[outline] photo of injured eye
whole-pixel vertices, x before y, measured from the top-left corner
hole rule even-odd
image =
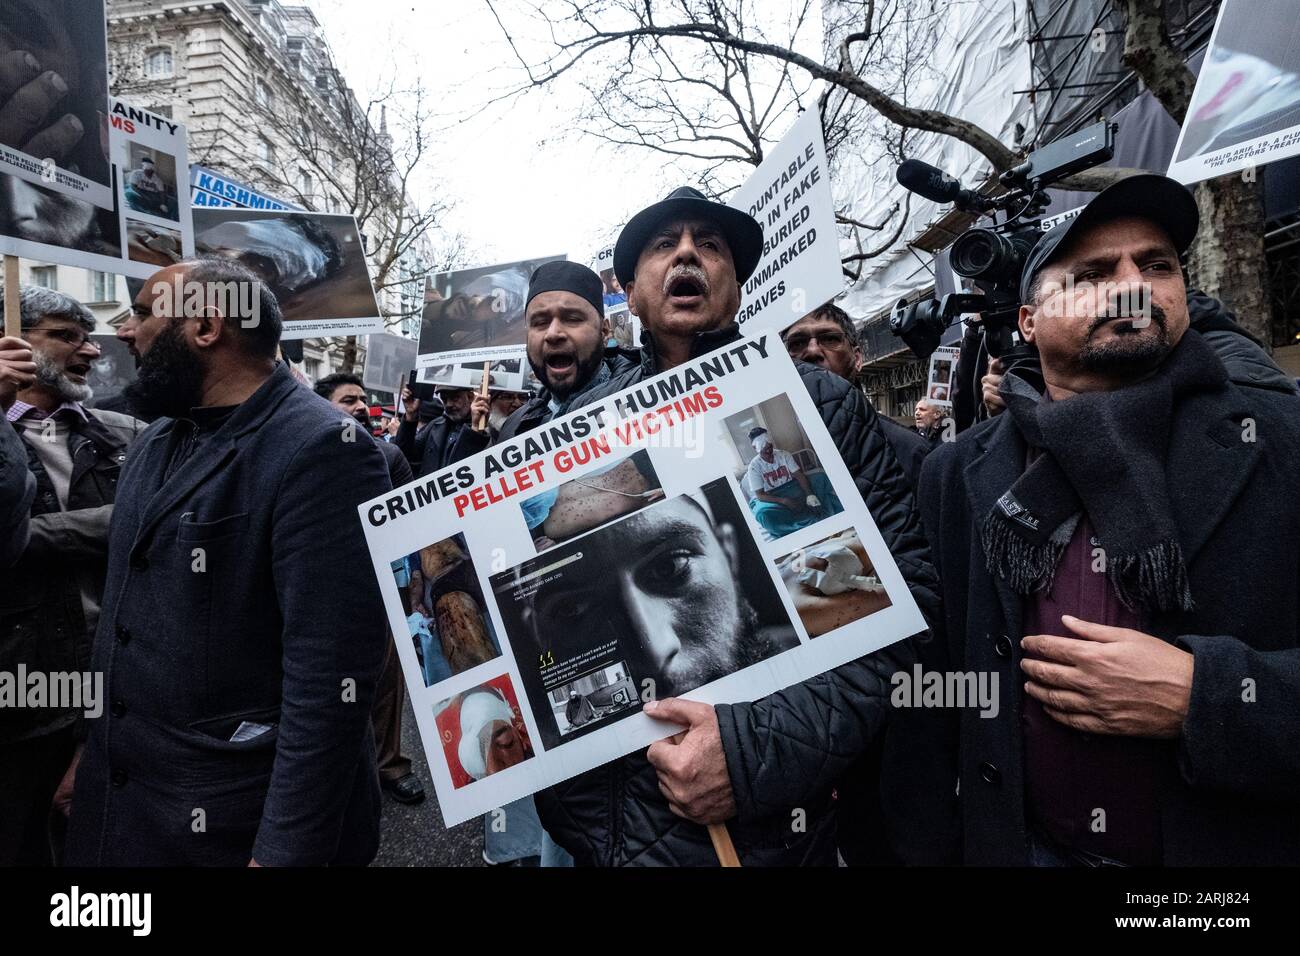
[[[565,715],[556,715],[554,692],[596,668],[616,667],[646,699],[678,696],[799,646],[799,640],[772,573],[756,544],[732,486],[725,477],[648,506],[493,577],[490,582],[544,746],[549,748],[599,728],[589,720],[579,727]],[[618,718],[638,712],[643,697],[633,696]]]
[[[502,675],[434,706],[435,719],[453,786],[457,789],[533,758],[533,750],[509,674]]]
[[[353,216],[347,215],[213,208],[195,208],[193,212],[196,252],[200,255],[217,255],[238,260],[263,278],[276,296],[282,310],[286,337],[295,338],[291,326],[296,321],[374,318],[381,315],[368,272],[363,245]]]
[[[850,528],[777,559],[777,568],[800,618],[810,638],[821,636],[890,606],[891,602],[884,586],[878,578],[856,530]]]
[[[463,535],[456,535],[433,543],[406,557],[392,562],[391,567],[407,619],[407,629],[414,646],[425,684],[429,686],[500,656],[500,647]]]
[[[520,508],[538,553],[595,529],[613,520],[635,512],[666,497],[647,450],[640,450],[627,458],[566,482],[557,487],[521,502]]]

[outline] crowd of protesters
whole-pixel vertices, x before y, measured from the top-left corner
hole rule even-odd
[[[940,405],[918,402],[913,429],[878,414],[855,382],[863,357],[851,318],[830,303],[781,333],[800,376],[929,627],[921,634],[752,702],[715,706],[668,697],[645,708],[683,731],[520,801],[544,864],[716,866],[708,825],[725,823],[744,865],[925,864],[1089,866],[1295,863],[1300,853],[1300,394],[1219,302],[1187,288],[1179,260],[1198,231],[1198,210],[1187,189],[1159,175],[1123,180],[1041,237],[1023,267],[1019,331],[1031,358],[991,364],[981,383],[979,422],[959,431]],[[740,292],[763,251],[756,220],[684,186],[627,221],[614,250],[614,272],[644,330],[639,353],[610,349],[601,278],[575,262],[549,262],[533,274],[525,311],[528,361],[542,386],[534,396],[446,387],[421,401],[410,387],[376,437],[361,380],[335,374],[306,389],[277,357],[279,305],[262,287],[257,322],[210,304],[196,315],[165,298],[186,283],[256,282],[238,264],[183,261],[144,286],[119,334],[140,360],[128,415],[88,408],[93,321],[83,306],[53,291],[22,290],[22,338],[0,339],[0,550],[7,585],[0,606],[0,669],[85,672],[102,677],[102,714],[90,719],[74,709],[0,710],[0,862],[7,864],[368,864],[377,854],[381,792],[415,803],[424,793],[401,749],[402,681],[356,505],[739,339]],[[916,672],[993,674],[1004,703],[991,715],[953,705],[910,707],[893,702],[894,677]],[[819,489],[799,486],[810,508]]]

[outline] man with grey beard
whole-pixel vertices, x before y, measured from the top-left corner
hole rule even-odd
[[[31,369],[0,368],[0,406],[23,440],[27,469],[36,482],[36,494],[30,509],[30,539],[16,565],[6,575],[0,602],[0,672],[17,673],[18,666],[51,674],[86,671],[103,592],[109,522],[121,467],[129,445],[144,423],[118,413],[84,407],[93,394],[85,381],[99,350],[89,336],[96,324],[87,308],[64,294],[42,288],[23,288],[20,295],[22,337],[31,344]],[[49,865],[58,855],[59,834],[50,828],[51,805],[66,815],[81,732],[81,715],[66,701],[50,701],[51,707],[0,709],[0,764],[6,768],[0,783],[0,865]]]

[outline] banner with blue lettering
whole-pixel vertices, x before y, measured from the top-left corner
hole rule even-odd
[[[191,203],[197,207],[244,208],[262,210],[297,210],[302,208],[287,201],[268,195],[238,180],[196,164],[190,168]]]

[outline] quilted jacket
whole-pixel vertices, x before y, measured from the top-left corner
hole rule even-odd
[[[833,790],[835,783],[880,732],[887,713],[890,675],[914,660],[910,642],[902,642],[754,702],[715,707],[738,815],[727,823],[743,865],[835,865]],[[674,815],[658,788],[656,774],[641,750],[539,792],[535,800],[546,831],[582,865],[630,866],[647,865],[709,866],[718,864],[706,829]],[[922,612],[931,621],[937,611],[937,580],[907,481],[872,407],[852,384],[820,368],[799,362],[799,371]],[[646,334],[640,361],[583,398],[587,405],[657,373],[653,343]],[[740,339],[738,328],[733,326],[697,336],[692,358]]]

